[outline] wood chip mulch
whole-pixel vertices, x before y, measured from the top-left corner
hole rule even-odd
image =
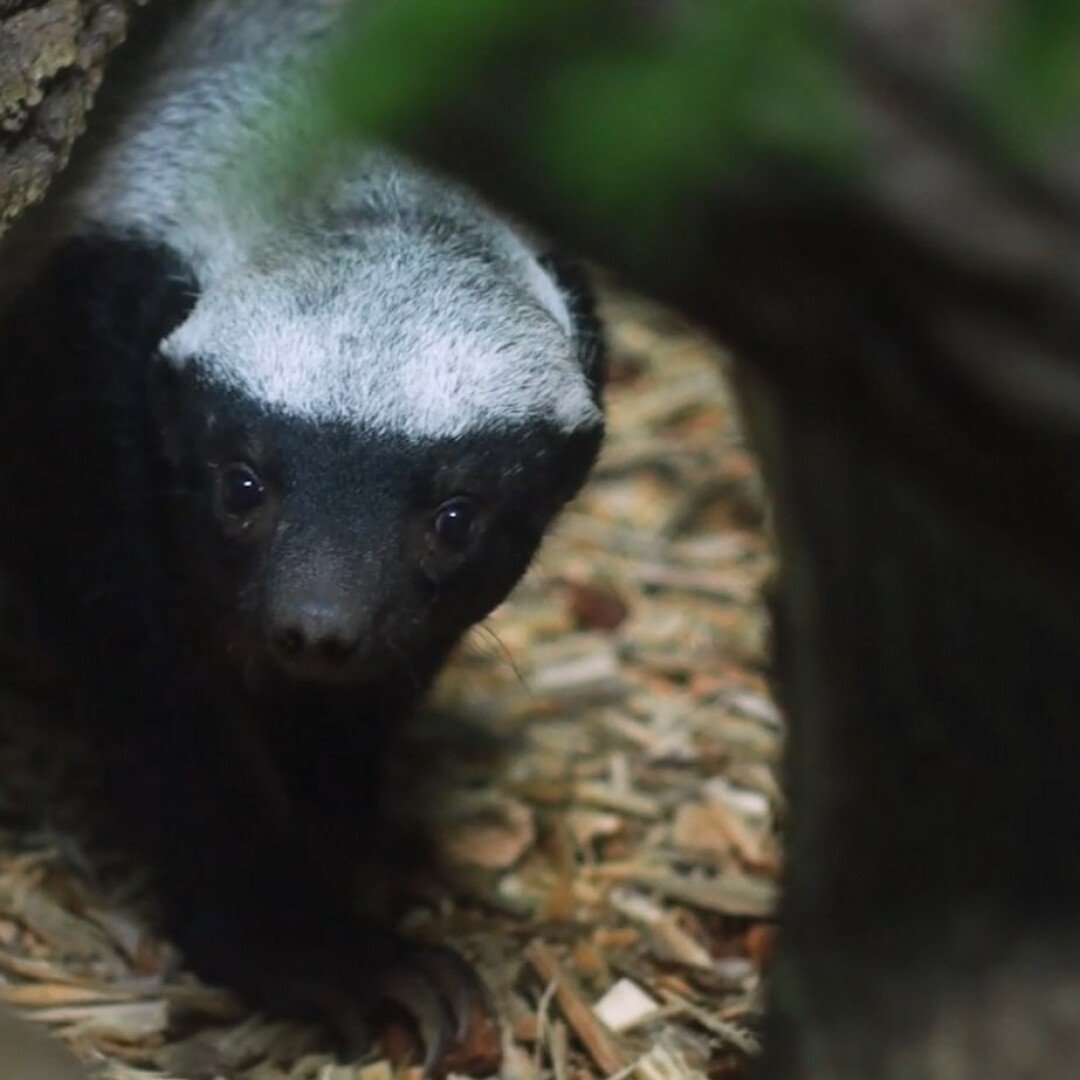
[[[775,773],[784,733],[765,681],[765,618],[759,592],[770,569],[759,480],[738,428],[719,350],[669,315],[633,298],[613,293],[605,301],[613,348],[608,443],[589,487],[565,514],[515,596],[470,636],[390,773],[401,815],[435,841],[443,866],[428,898],[402,920],[410,935],[452,942],[481,968],[505,1020],[505,1078],[528,1080],[737,1078],[759,1052],[763,964],[772,950],[783,801]],[[87,826],[98,800],[82,754],[50,718],[57,708],[16,658],[0,665],[0,1000],[56,1035],[107,1080],[389,1080],[394,1069],[385,1061],[349,1066],[334,1058],[323,1032],[250,1015],[226,993],[199,985],[151,928],[152,894],[143,871],[103,846]]]

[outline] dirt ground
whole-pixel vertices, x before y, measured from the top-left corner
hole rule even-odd
[[[566,513],[515,596],[470,636],[390,771],[390,793],[405,817],[435,840],[444,865],[402,924],[411,935],[452,942],[479,965],[496,997],[505,1025],[504,1077],[522,1080],[636,1076],[646,1080],[740,1076],[759,1049],[763,964],[771,949],[783,802],[775,772],[784,733],[764,679],[765,623],[759,592],[770,568],[760,484],[738,429],[719,350],[667,314],[614,292],[606,300],[612,347],[608,442],[590,486]],[[153,897],[144,872],[97,840],[95,784],[78,746],[56,728],[54,682],[10,649],[0,671],[0,1000],[60,1037],[100,1076],[112,1079],[383,1080],[393,1073],[385,1060],[350,1066],[334,1059],[324,1032],[250,1015],[226,993],[199,985],[152,928]]]

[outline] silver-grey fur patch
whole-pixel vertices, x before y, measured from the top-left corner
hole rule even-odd
[[[307,418],[348,421],[372,430],[437,437],[520,423],[550,422],[567,431],[600,423],[599,412],[578,362],[567,307],[525,233],[499,218],[468,192],[379,148],[325,144],[305,130],[318,58],[345,0],[208,0],[166,46],[166,61],[78,198],[80,228],[137,231],[166,242],[191,263],[201,291],[190,316],[163,344],[162,353],[178,365],[194,364],[212,377]],[[299,179],[292,171],[311,145],[320,151]]]

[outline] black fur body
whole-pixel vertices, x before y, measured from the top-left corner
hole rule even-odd
[[[451,649],[518,582],[556,512],[581,484],[599,448],[601,423],[571,424],[551,414],[439,430],[437,421],[364,424],[352,405],[337,416],[261,396],[241,379],[221,378],[211,362],[162,354],[230,274],[206,271],[196,254],[144,225],[112,229],[98,215],[85,215],[6,312],[0,328],[0,498],[5,522],[0,558],[33,599],[46,638],[69,665],[82,721],[101,754],[121,822],[160,875],[168,931],[201,976],[237,987],[260,1006],[328,1016],[354,1047],[366,1044],[372,1007],[394,1001],[413,1014],[427,1048],[427,1066],[437,1070],[484,993],[453,953],[414,948],[359,914],[350,889],[355,858],[368,856],[379,828],[376,792],[386,744],[421,701]],[[573,356],[595,402],[600,379],[599,333],[586,287],[573,268],[541,258],[569,316]],[[474,257],[478,241],[435,206],[417,234],[419,247],[430,242],[433,291],[441,287],[439,258],[476,263],[470,274],[500,273],[496,258]],[[304,290],[298,319],[322,310],[322,285]],[[401,215],[406,231],[425,210],[422,200]],[[508,388],[520,414],[528,389]],[[324,295],[341,292],[331,266]],[[243,262],[246,284],[261,255]],[[382,205],[372,227],[386,226]]]

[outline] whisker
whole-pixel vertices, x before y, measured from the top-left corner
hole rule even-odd
[[[517,680],[523,687],[527,687],[527,682],[510,649],[491,626],[484,620],[472,627],[471,632],[482,634],[495,646],[494,650],[489,654],[503,661],[510,669]]]

